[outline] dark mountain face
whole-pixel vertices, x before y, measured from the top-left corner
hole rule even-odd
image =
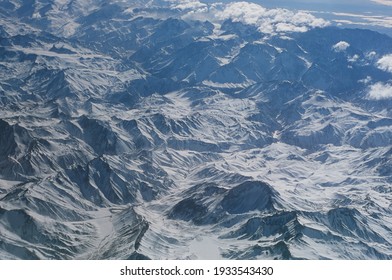
[[[218,257],[229,259],[392,259],[391,214],[391,149],[392,125],[391,100],[392,38],[369,30],[331,27],[306,14],[312,24],[268,26],[260,17],[255,24],[217,13],[215,18],[199,12],[199,17],[191,17],[187,8],[163,1],[1,1],[0,57],[0,259],[142,259],[205,258],[198,250],[204,241],[215,248]],[[287,18],[294,21],[295,14],[285,13]]]

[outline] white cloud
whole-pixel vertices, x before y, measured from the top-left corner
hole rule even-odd
[[[345,51],[349,46],[350,48],[350,44],[344,41],[341,41],[332,46],[332,49],[336,52],[340,52]]]
[[[368,84],[372,81],[372,78],[369,76],[367,76],[367,77],[358,81],[359,83]]]
[[[295,12],[285,9],[267,9],[257,4],[243,1],[241,2],[205,4],[197,0],[166,0],[171,2],[171,7],[183,10],[185,11],[184,18],[191,19],[209,20],[213,22],[219,22],[230,19],[235,22],[241,22],[245,24],[257,26],[260,32],[270,34],[296,32],[305,32],[311,28],[328,26],[329,22],[314,16],[308,12],[302,11]]]
[[[38,12],[37,12],[33,14],[32,17],[32,18],[36,19],[40,19],[41,18],[41,14]]]
[[[374,51],[370,51],[372,52],[368,52],[366,55],[366,58],[372,60],[376,58],[377,57],[377,53]]]
[[[224,6],[223,10],[219,11],[216,15],[219,19],[224,20],[231,19],[231,20],[257,26],[260,31],[266,33],[306,32],[308,29],[318,27],[326,27],[329,23],[323,19],[317,18],[311,14],[303,11],[295,12],[285,9],[267,9],[257,4],[246,2],[233,2],[235,3],[230,3]]]
[[[392,54],[390,54],[385,56],[384,56],[380,59],[377,62],[377,64],[378,68],[384,71],[392,73]]]
[[[392,28],[392,17],[390,16],[377,15],[365,14],[343,13],[332,12],[333,15],[342,18],[340,19],[334,19],[333,21],[339,24],[348,24],[352,25],[369,26],[369,25],[373,26],[377,26],[389,28]]]
[[[392,0],[372,0],[370,1],[375,2],[379,4],[390,6],[392,6]]]
[[[277,32],[284,32],[282,33],[289,32],[305,32],[309,29],[305,26],[297,26],[293,24],[289,23],[281,22],[279,23],[277,23],[275,27]]]
[[[243,2],[234,2],[236,3],[231,3],[226,6],[223,10],[218,12],[217,17],[222,20],[231,19],[235,21],[241,22],[252,25],[256,25],[260,22],[260,18],[268,11],[261,6],[253,3]]]
[[[385,83],[379,82],[372,85],[368,88],[368,98],[374,100],[380,100],[391,99],[392,97],[392,84],[388,83]]]
[[[356,54],[353,56],[348,57],[348,62],[354,63],[358,61],[360,57],[358,57],[360,56]]]
[[[170,0],[168,1],[172,3],[171,6],[171,8],[183,10],[197,10],[201,8],[206,8],[207,6],[208,5],[197,0]]]

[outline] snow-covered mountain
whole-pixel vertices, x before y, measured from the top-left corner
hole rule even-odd
[[[28,0],[4,0],[0,5],[0,259],[357,259],[392,259],[392,38],[369,30],[336,28],[306,12],[268,9],[250,3],[206,4],[202,1]]]

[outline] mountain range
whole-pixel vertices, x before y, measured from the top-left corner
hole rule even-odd
[[[392,38],[375,31],[337,27],[306,12],[264,8],[259,5],[242,2],[213,5],[197,1],[35,0],[3,0],[0,6],[0,259],[392,259]],[[257,9],[256,18],[250,11]]]

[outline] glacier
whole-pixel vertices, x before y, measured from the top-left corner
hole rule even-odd
[[[30,0],[5,0],[0,5],[0,259],[356,259],[392,259],[392,100],[375,85],[383,85],[383,90],[391,90],[392,77],[387,64],[392,52],[392,37],[371,30],[337,27],[306,12],[285,10],[293,21],[299,14],[310,20],[283,26],[276,18],[258,16],[254,22],[218,15],[226,8],[202,1]],[[338,51],[333,47],[344,41],[346,48]],[[276,11],[258,6],[267,14]]]

